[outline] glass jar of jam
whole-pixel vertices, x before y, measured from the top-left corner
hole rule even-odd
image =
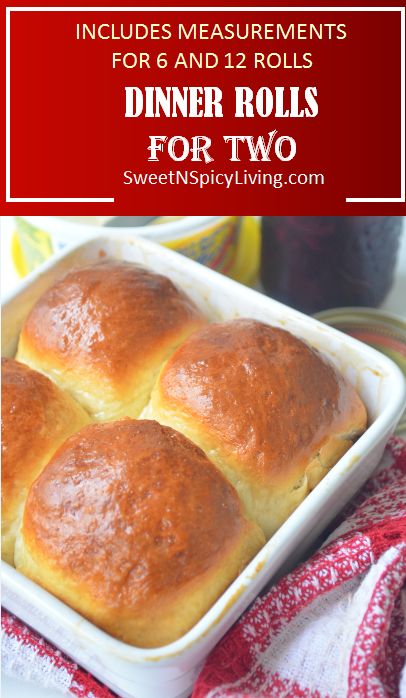
[[[266,293],[272,297],[307,313],[312,313],[328,308],[346,306],[365,306],[376,307],[383,301],[392,284],[397,253],[404,217],[396,216],[355,216],[351,217],[262,217],[262,228],[261,280]]]

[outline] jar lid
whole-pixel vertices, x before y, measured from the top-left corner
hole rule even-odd
[[[399,367],[406,378],[406,321],[399,316],[374,309],[359,307],[346,307],[326,310],[314,315],[317,319],[371,346],[391,358]],[[396,434],[406,431],[406,409],[397,425]]]

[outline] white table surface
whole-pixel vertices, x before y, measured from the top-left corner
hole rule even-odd
[[[394,285],[387,298],[381,308],[390,312],[406,317],[406,226],[404,228],[398,259]],[[7,292],[18,283],[18,277],[12,265],[10,255],[10,241],[13,228],[12,217],[2,217],[1,222],[1,236],[0,240],[1,262],[1,289],[2,295]],[[53,690],[41,688],[2,674],[2,698],[59,698],[62,694]]]

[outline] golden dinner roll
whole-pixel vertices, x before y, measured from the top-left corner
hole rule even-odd
[[[239,573],[264,543],[263,531],[244,516],[242,505],[234,489],[200,449],[176,431],[152,421],[124,419],[120,421],[87,426],[65,442],[33,485],[28,496],[15,554],[17,569],[51,592],[108,633],[128,643],[142,647],[158,647],[176,640],[195,624]]]
[[[191,300],[167,278],[133,263],[117,261],[105,261],[70,271],[42,295],[31,311],[23,327],[20,337],[17,358],[50,377],[62,387],[70,392],[95,419],[109,420],[123,416],[137,417],[148,400],[156,376],[162,364],[181,341],[206,321]]]
[[[89,417],[81,407],[66,393],[50,381],[47,377],[12,359],[2,359],[2,420],[1,424],[2,444],[2,558],[13,565],[16,532],[21,520],[22,511],[29,488],[60,444],[69,436],[91,421]]]
[[[288,332],[254,320],[243,319],[210,325],[196,332],[180,346],[161,371],[146,412],[148,416],[179,430],[202,448],[236,488],[244,503],[249,516],[261,526],[267,537],[270,537],[366,428],[366,410],[355,390],[331,363],[317,351]]]

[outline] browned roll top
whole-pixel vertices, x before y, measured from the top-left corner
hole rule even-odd
[[[32,460],[38,455],[42,455],[42,451],[52,438],[49,432],[51,414],[58,404],[57,398],[59,391],[47,377],[12,359],[2,358],[1,362],[2,370],[2,418],[1,423],[2,445],[2,498],[7,501],[13,488],[18,464],[25,460],[28,451]]]
[[[154,378],[162,362],[189,333],[204,323],[203,317],[192,301],[167,278],[136,264],[109,260],[70,271],[42,295],[30,312],[22,330],[17,358],[49,375],[63,387],[69,390],[91,414],[101,419],[112,418],[116,416],[137,416],[148,399]]]
[[[23,503],[29,487],[56,449],[64,439],[90,421],[89,417],[75,401],[55,385],[45,376],[14,360],[2,358],[2,417],[1,424],[2,446],[2,527],[3,556],[8,562],[13,563],[14,541]]]
[[[65,368],[75,367],[80,363],[82,367],[99,368],[102,373],[125,382],[134,364],[144,362],[146,348],[153,352],[166,334],[175,333],[186,318],[197,320],[199,313],[188,297],[167,278],[137,265],[125,262],[108,261],[73,270],[42,295],[28,316],[22,333],[35,343],[36,352],[54,355],[57,364],[63,364]]]
[[[178,429],[198,443],[236,486],[250,513],[270,535],[351,444],[353,439],[365,428],[366,418],[365,408],[352,386],[319,352],[286,331],[251,319],[213,324],[194,333],[177,350],[162,369],[152,396],[150,412],[151,416]],[[308,482],[302,487],[305,474]]]
[[[22,532],[25,548],[40,567],[43,584],[81,610],[82,599],[88,600],[82,612],[114,634],[140,644],[150,644],[138,630],[135,637],[126,625],[146,614],[147,633],[153,636],[152,644],[160,644],[160,624],[166,623],[165,636],[177,633],[177,623],[184,624],[181,611],[179,620],[173,618],[177,601],[189,601],[187,628],[197,619],[195,605],[190,597],[190,587],[227,564],[227,556],[232,553],[236,557],[233,566],[245,564],[263,542],[259,529],[243,517],[241,504],[235,491],[199,448],[173,430],[152,421],[123,421],[89,426],[65,442],[32,487],[26,503]],[[253,542],[249,556],[235,554],[237,542],[247,537],[247,530]],[[212,591],[207,588],[207,578],[203,590],[205,598],[204,611],[210,604]],[[154,618],[160,612],[162,617],[154,629]],[[24,572],[36,578],[29,566]],[[221,591],[231,580],[229,573],[227,583],[221,582]]]
[[[305,458],[325,439],[326,431],[335,432],[346,428],[349,415],[360,408],[354,389],[320,353],[286,331],[250,319],[212,325],[196,333],[180,347],[164,368],[158,385],[162,401],[170,400],[172,408],[185,411],[204,425],[224,443],[224,448],[233,452],[248,470],[253,470],[263,480],[284,478],[287,469],[295,467],[296,461]]]
[[[24,521],[25,535],[33,535],[33,544],[69,575],[76,575],[111,606],[127,607],[140,604],[151,594],[158,599],[169,587],[181,585],[204,571],[220,553],[223,539],[236,534],[241,526],[239,501],[231,487],[208,462],[203,452],[175,431],[151,421],[123,422],[89,426],[72,438],[58,451],[51,464],[34,485],[29,496]]]

